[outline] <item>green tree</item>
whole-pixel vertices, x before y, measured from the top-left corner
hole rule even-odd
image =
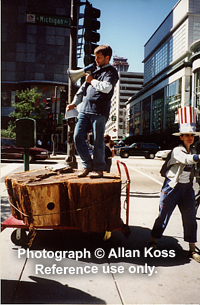
[[[9,122],[8,129],[6,130],[2,130],[1,134],[3,135],[7,134],[11,136],[13,139],[16,136],[12,133],[15,133],[16,124],[16,120],[18,119],[25,118],[31,118],[36,120],[36,124],[37,132],[39,133],[43,133],[46,131],[46,127],[45,123],[47,118],[47,114],[45,108],[45,106],[42,94],[37,91],[38,90],[35,86],[35,88],[23,90],[21,91],[16,90],[16,102],[14,103],[14,107],[15,109],[9,116],[13,118],[15,120]]]
[[[14,119],[25,118],[31,118],[36,120],[44,118],[46,118],[46,113],[43,102],[42,101],[42,94],[38,92],[36,86],[35,88],[23,90],[20,93],[17,89],[16,94],[17,99],[15,104],[14,105],[15,110],[10,114],[10,116],[16,118]]]
[[[16,139],[16,133],[15,133],[13,124],[10,122],[9,121],[7,129],[1,129],[1,137],[12,138],[12,139]]]

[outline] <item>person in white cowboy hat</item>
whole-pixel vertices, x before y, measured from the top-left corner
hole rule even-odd
[[[194,107],[186,107],[178,109],[179,127],[179,132],[172,135],[179,136],[182,143],[171,151],[171,157],[167,164],[167,170],[165,176],[166,177],[162,188],[160,197],[159,214],[154,224],[151,234],[151,240],[148,246],[157,249],[157,239],[161,238],[164,231],[169,221],[171,215],[177,204],[182,215],[182,219],[184,232],[184,240],[189,243],[189,256],[198,262],[200,262],[200,254],[195,249],[195,244],[197,241],[197,227],[195,205],[195,197],[194,190],[192,186],[193,178],[194,178],[195,164],[200,161],[200,155],[195,153],[195,149],[193,145],[195,136],[199,136],[200,132],[196,132],[195,116]]]

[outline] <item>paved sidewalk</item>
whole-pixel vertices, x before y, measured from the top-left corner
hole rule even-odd
[[[49,157],[50,160],[65,160],[65,159],[67,155],[67,154],[59,152],[56,152],[55,155],[50,154]]]
[[[61,232],[55,231],[42,231],[38,232],[34,241],[31,252],[12,243],[10,237],[13,229],[6,228],[0,235],[1,241],[1,254],[2,304],[115,304],[199,304],[200,296],[200,265],[188,257],[187,246],[182,237],[182,228],[179,210],[175,210],[163,237],[159,244],[159,250],[155,253],[155,257],[151,257],[145,252],[150,236],[150,230],[158,211],[159,194],[146,184],[144,193],[142,188],[144,177],[137,173],[137,181],[141,186],[142,190],[131,188],[130,203],[130,225],[131,233],[127,239],[120,231],[112,232],[112,238],[104,243],[102,235],[88,234],[82,234],[78,232],[65,231]],[[197,245],[200,249],[200,232],[198,229],[198,241]],[[125,191],[122,191],[122,203],[125,198]],[[200,223],[200,208],[197,217]],[[122,217],[125,218],[125,211],[122,209]],[[61,253],[65,258],[60,258]],[[66,274],[62,273],[64,269]],[[160,189],[159,185],[156,190]]]

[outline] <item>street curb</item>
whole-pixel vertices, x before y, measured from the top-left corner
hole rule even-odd
[[[57,155],[53,156],[49,156],[49,160],[65,160],[66,156],[65,155],[61,156],[63,155]]]

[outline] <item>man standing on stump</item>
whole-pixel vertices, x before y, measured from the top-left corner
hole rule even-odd
[[[78,152],[82,160],[83,167],[82,171],[78,174],[78,177],[85,177],[90,173],[90,178],[99,178],[103,176],[103,171],[105,168],[105,152],[104,135],[106,122],[109,116],[111,100],[114,90],[114,88],[118,80],[118,74],[116,69],[109,63],[112,56],[112,50],[110,46],[106,45],[101,45],[94,50],[95,60],[98,68],[91,74],[86,73],[85,81],[81,87],[80,87],[75,96],[72,103],[67,106],[67,111],[71,110],[79,104],[82,103],[80,108],[74,133],[74,140],[77,152]],[[91,158],[86,141],[87,135],[92,129],[94,141],[93,143],[94,147],[93,159]]]

